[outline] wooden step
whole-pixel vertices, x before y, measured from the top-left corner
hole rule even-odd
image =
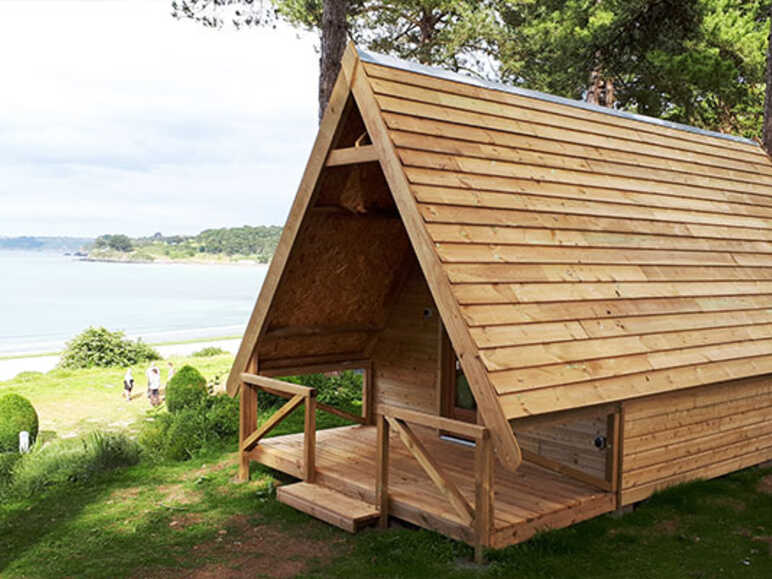
[[[277,487],[277,499],[281,502],[351,533],[377,520],[379,513],[374,505],[348,496],[327,487],[312,483],[301,482]]]

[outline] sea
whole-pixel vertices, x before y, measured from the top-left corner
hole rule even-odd
[[[0,250],[0,356],[60,351],[67,341],[89,326],[103,326],[111,330],[123,330],[129,337],[155,343],[241,335],[245,327],[267,270],[264,265],[147,264],[92,262],[56,253]]]

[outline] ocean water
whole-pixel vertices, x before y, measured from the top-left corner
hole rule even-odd
[[[125,331],[129,336],[151,342],[237,335],[243,332],[268,266],[195,265],[191,264],[132,264],[88,262],[57,254],[0,250],[0,356],[15,353],[55,351],[61,348],[65,342],[90,325]]]

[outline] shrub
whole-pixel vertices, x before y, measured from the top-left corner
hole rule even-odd
[[[206,415],[207,427],[210,432],[221,439],[227,439],[238,434],[239,428],[239,402],[237,398],[232,398],[226,394],[219,394],[208,399]]]
[[[139,461],[140,447],[123,433],[112,433],[94,432],[79,438],[56,440],[42,448],[38,448],[20,458],[13,468],[10,483],[10,491],[19,496],[28,497],[49,486],[58,484],[87,482],[99,473],[120,467],[134,465]]]
[[[193,357],[209,357],[221,355],[228,354],[228,352],[218,347],[209,346],[202,349],[192,354]]]
[[[362,394],[362,374],[347,369],[337,375],[329,376],[322,374],[314,374],[290,377],[285,379],[290,382],[316,388],[318,401],[332,405],[352,406],[360,403]]]
[[[67,347],[60,360],[59,367],[64,368],[84,368],[121,366],[125,367],[152,360],[157,360],[161,358],[157,351],[140,340],[134,341],[125,338],[125,334],[120,331],[111,332],[103,327],[90,327],[67,343]]]
[[[19,439],[19,432],[26,431],[30,433],[31,443],[38,435],[38,416],[32,404],[25,398],[17,394],[10,393],[0,397],[0,452],[13,451],[18,451]]]
[[[163,453],[166,457],[175,460],[187,460],[203,447],[207,441],[211,437],[203,407],[183,408],[175,415],[169,427],[165,437]]]
[[[144,425],[139,438],[140,443],[149,455],[176,460],[188,460],[208,444],[224,440],[235,439],[239,428],[239,401],[223,394],[216,396],[207,396],[196,405],[180,409],[174,413],[160,413]]]
[[[189,365],[185,365],[175,374],[169,382],[166,388],[166,402],[169,412],[174,413],[178,412],[186,408],[191,408],[199,406],[208,397],[206,379],[197,369]]]

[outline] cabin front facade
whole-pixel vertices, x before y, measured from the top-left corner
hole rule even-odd
[[[393,516],[475,545],[476,552],[521,542],[542,529],[563,527],[644,499],[657,490],[688,480],[713,477],[772,459],[772,160],[752,142],[467,78],[358,51],[350,45],[301,184],[228,381],[229,392],[241,399],[241,478],[248,478],[249,460],[258,461],[304,481],[278,488],[278,499],[348,530]],[[281,381],[277,377],[349,368],[364,371],[363,416],[348,416],[355,425],[316,431],[315,411],[344,412],[316,402],[315,390]],[[301,405],[306,411],[305,433],[264,439],[266,432]],[[288,398],[288,403],[263,425],[257,425],[257,392],[262,390]]]

